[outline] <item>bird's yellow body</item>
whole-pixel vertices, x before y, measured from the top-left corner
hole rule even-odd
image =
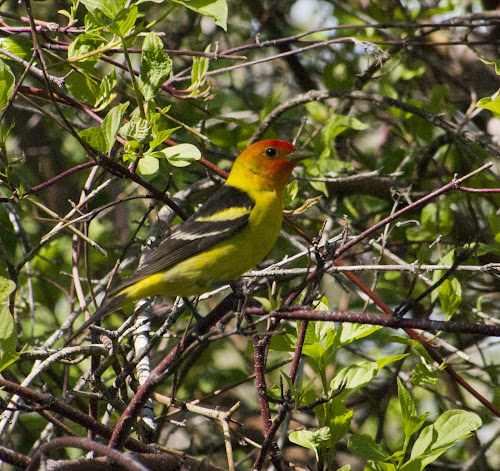
[[[237,240],[220,242],[210,249],[187,259],[166,270],[139,281],[119,292],[118,294],[126,294],[127,300],[132,301],[160,294],[168,296],[185,296],[198,295],[213,289],[222,283],[233,281],[260,262],[268,253],[274,244],[280,232],[282,221],[282,199],[277,199],[274,195],[270,194],[261,198],[261,205],[256,205],[250,216],[248,226],[243,229],[239,235]],[[274,215],[270,221],[269,215]],[[276,207],[281,208],[278,213]]]
[[[236,160],[226,183],[189,219],[176,227],[172,232],[144,261],[132,275],[124,279],[120,285],[110,293],[109,299],[75,332],[74,336],[107,313],[127,303],[155,295],[178,296],[199,295],[225,283],[235,280],[262,260],[271,249],[279,235],[283,218],[283,192],[297,161],[313,155],[309,152],[298,150],[288,142],[276,140],[267,140],[250,145]]]

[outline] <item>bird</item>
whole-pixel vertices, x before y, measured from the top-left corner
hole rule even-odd
[[[204,293],[224,284],[237,280],[240,276],[263,260],[276,242],[282,226],[284,190],[297,163],[302,160],[314,156],[313,152],[296,148],[293,144],[283,140],[269,139],[251,144],[236,158],[226,182],[188,219],[175,227],[169,235],[152,251],[132,274],[121,281],[109,294],[107,298],[89,319],[73,333],[67,343],[104,316],[131,302],[157,295],[188,297]]]

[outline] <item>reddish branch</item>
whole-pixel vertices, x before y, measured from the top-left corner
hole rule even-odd
[[[163,380],[167,376],[172,373],[184,357],[183,355],[195,342],[202,341],[204,335],[208,333],[211,328],[229,312],[237,309],[238,299],[235,294],[230,294],[215,307],[209,314],[198,321],[195,331],[188,333],[166,357],[152,370],[147,379],[138,389],[136,393],[121,416],[114,430],[109,443],[110,447],[120,448],[127,443],[127,436],[133,421],[155,389]]]
[[[0,386],[4,392],[18,395],[26,401],[42,408],[56,413],[72,421],[88,430],[92,430],[96,434],[108,439],[112,436],[113,430],[100,422],[94,419],[54,397],[52,394],[42,394],[33,390],[7,380],[0,378]],[[132,451],[143,453],[155,453],[156,449],[131,438],[126,438],[124,442],[125,447]]]
[[[66,106],[81,110],[101,125],[103,119],[88,106],[61,93],[58,94],[52,93],[52,99]],[[45,90],[40,89],[35,87],[27,86],[21,86],[19,89],[20,92],[26,95],[35,96],[46,100],[50,100],[51,98],[50,94]]]
[[[264,440],[252,469],[262,469],[263,464],[269,453],[271,461],[276,469],[286,469],[287,465],[284,460],[277,444],[275,440],[275,436],[286,415],[287,409],[283,408],[271,422],[271,413],[267,396],[267,384],[265,376],[267,357],[267,349],[269,346],[269,337],[261,338],[258,333],[248,311],[244,311],[247,318],[248,327],[251,333],[251,337],[254,353],[255,384],[258,395],[259,406],[263,428]],[[300,357],[300,346],[298,355],[294,355],[294,360]],[[303,324],[307,325],[307,321]]]
[[[6,463],[7,463],[19,468],[24,469],[28,466],[29,462],[29,458],[27,456],[9,449],[0,445],[0,461]]]
[[[96,452],[109,458],[126,469],[132,471],[149,471],[146,467],[135,459],[132,455],[123,453],[117,450],[110,448],[104,444],[82,437],[60,437],[51,440],[47,443],[40,446],[37,452],[33,457],[26,471],[38,471],[42,457],[46,456],[50,451],[65,448],[77,448],[83,450]]]
[[[283,466],[284,461],[275,438],[276,433],[286,417],[289,410],[292,406],[292,400],[291,391],[289,387],[283,394],[281,407],[269,426],[264,423],[264,440],[254,464],[254,469],[262,469],[268,453],[274,466],[278,469]],[[284,308],[290,308],[298,296],[307,288],[303,303],[307,306],[311,305],[317,298],[318,288],[322,278],[326,272],[326,263],[332,254],[331,252],[321,253],[317,249],[317,245],[313,240],[305,239],[315,247],[316,251],[317,265],[314,271],[298,286],[294,288],[285,301]],[[267,389],[265,378],[265,363],[257,356],[265,358],[270,342],[270,336],[259,339],[259,335],[253,334],[252,339],[254,346],[254,360],[256,375],[256,386],[259,392],[259,402],[262,420],[269,422],[271,417],[269,405],[266,397]],[[291,382],[295,384],[297,377],[308,325],[308,319],[301,319],[300,327],[289,373]],[[255,333],[255,328],[251,319],[250,310],[245,310],[245,316],[250,327]],[[279,322],[277,316],[273,316],[269,329],[274,330]]]
[[[88,162],[81,164],[69,169],[54,177],[41,184],[35,186],[24,191],[24,195],[27,195],[37,193],[37,192],[47,188],[56,183],[60,180],[80,170],[92,167],[97,164],[94,162]]]
[[[294,306],[292,310],[286,311],[281,310],[272,312],[272,315],[281,319],[292,320],[322,321],[355,323],[377,325],[398,329],[412,328],[432,332],[444,331],[445,332],[500,337],[500,326],[494,325],[472,324],[450,321],[442,321],[427,319],[420,319],[398,318],[394,316],[388,316],[384,314],[375,314],[358,312],[336,311],[318,311],[298,306]],[[260,316],[268,314],[261,308],[255,307],[251,307],[246,309],[249,314]]]

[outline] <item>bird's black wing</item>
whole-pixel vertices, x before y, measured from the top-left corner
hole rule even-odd
[[[168,237],[162,241],[144,261],[133,274],[123,280],[109,295],[113,296],[125,288],[153,274],[167,270],[178,263],[195,255],[215,245],[223,240],[240,231],[247,226],[250,214],[255,205],[255,201],[245,192],[235,187],[228,185],[224,185],[210,198],[206,202],[199,210],[183,223],[176,227]]]

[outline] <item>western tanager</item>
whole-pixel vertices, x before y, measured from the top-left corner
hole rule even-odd
[[[262,260],[270,250],[279,236],[283,218],[283,199],[284,189],[297,162],[313,155],[311,152],[295,148],[293,144],[279,140],[266,140],[252,144],[237,157],[226,182],[195,214],[174,229],[144,261],[133,274],[126,278],[110,292],[108,300],[73,334],[73,338],[106,314],[127,303],[155,295],[184,296],[199,295],[225,283],[235,280]]]

